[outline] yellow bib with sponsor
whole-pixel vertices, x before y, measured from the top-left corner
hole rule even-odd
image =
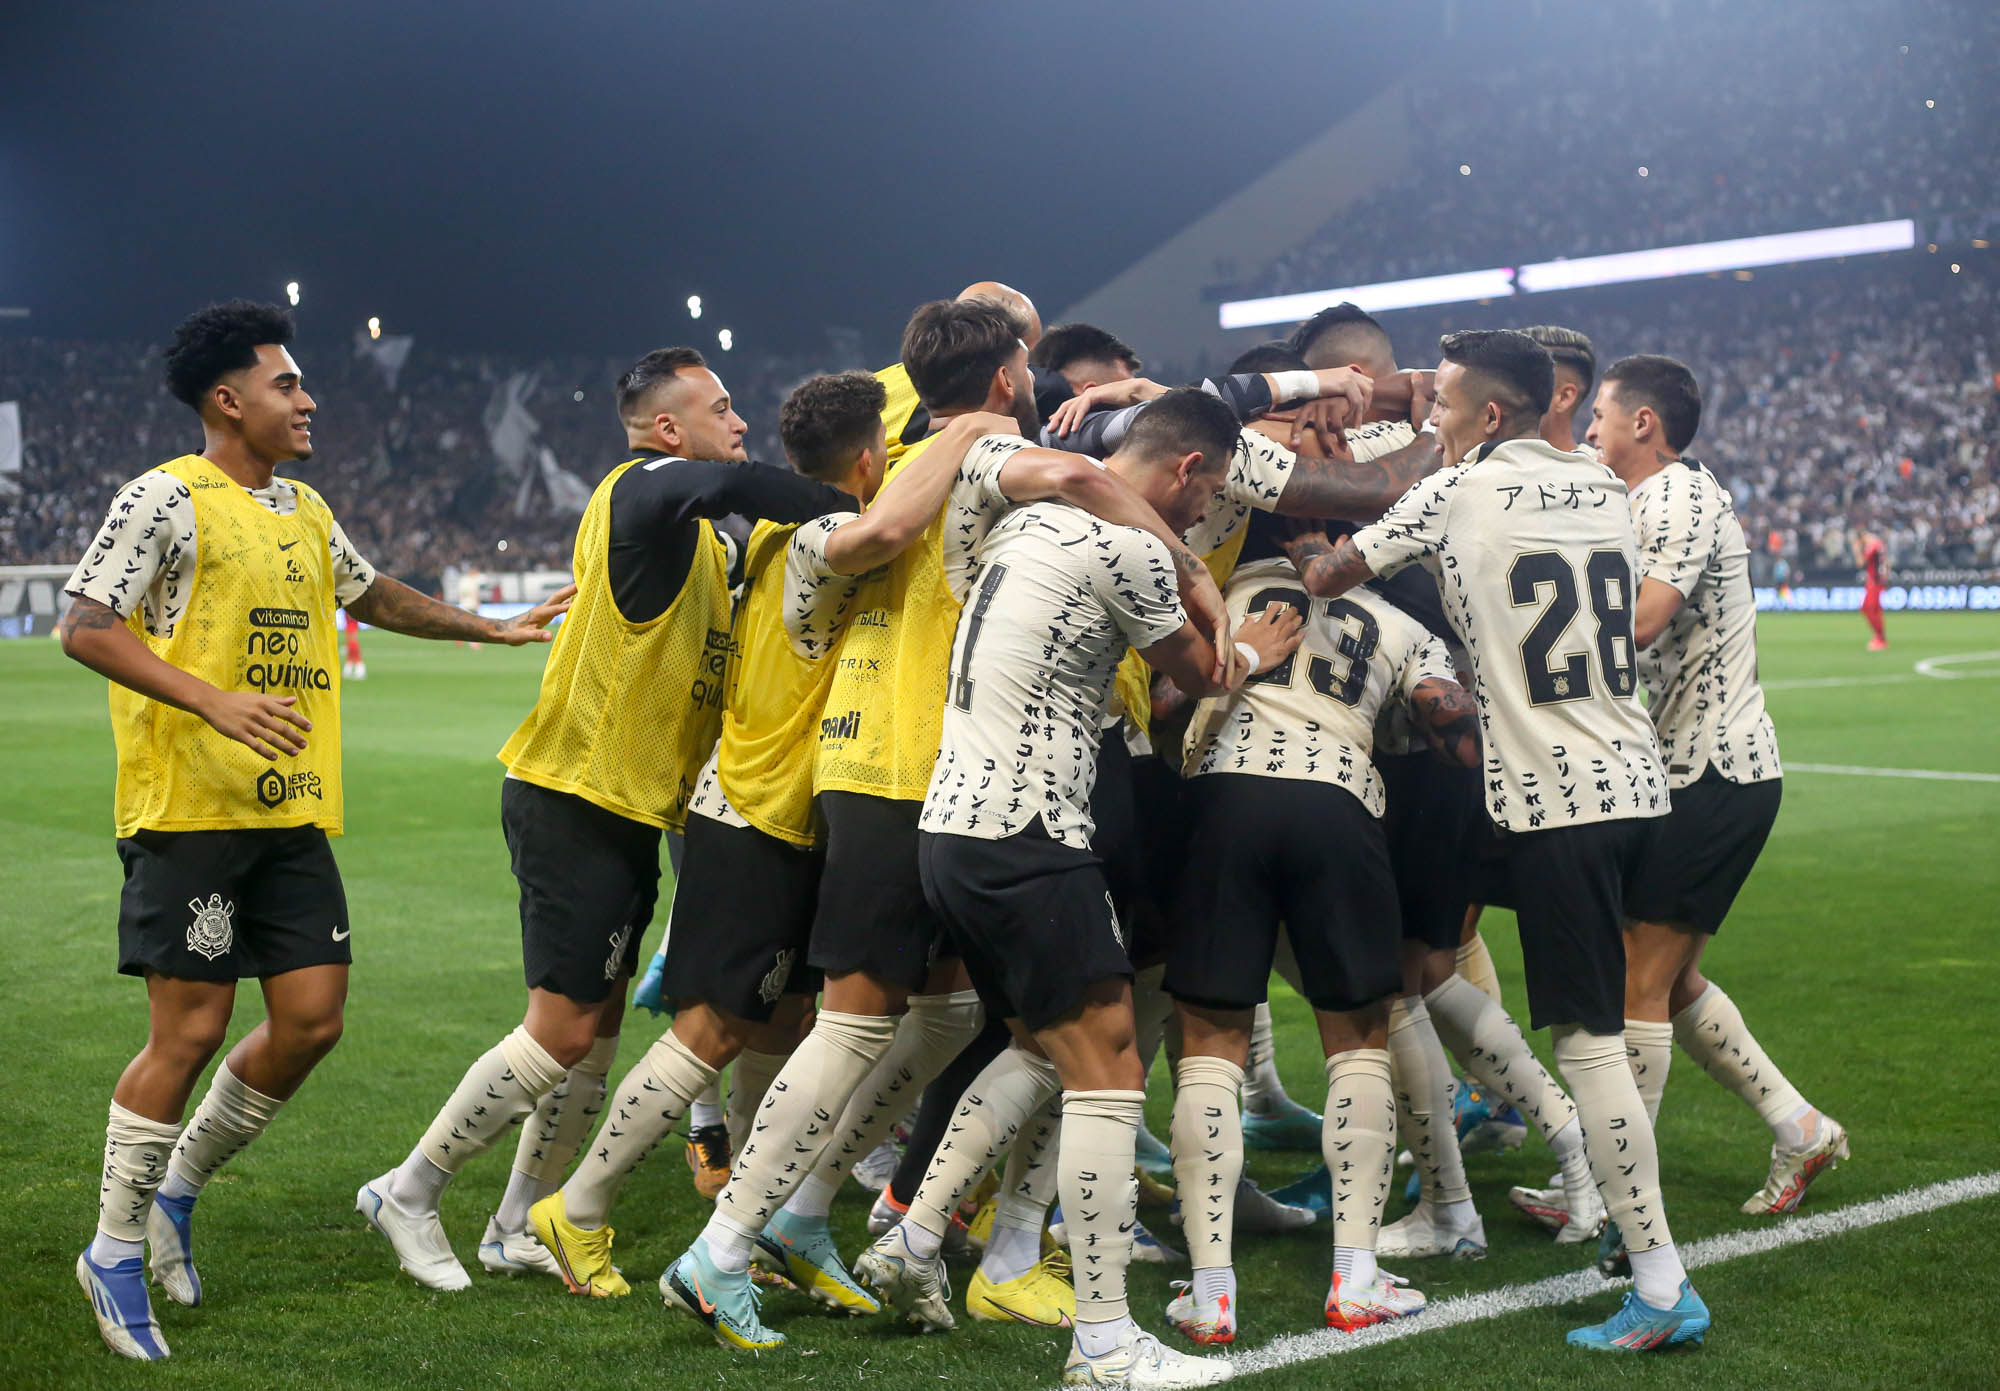
[[[814,772],[814,791],[846,791],[902,800],[921,800],[926,793],[940,743],[949,662],[960,606],[951,593],[944,572],[942,542],[944,519],[942,513],[899,558],[863,580],[839,642],[828,660],[834,668],[821,722]],[[914,443],[885,477],[884,485],[920,457],[931,441]]]
[[[785,559],[796,526],[762,521],[753,530],[746,547],[744,596],[737,607],[716,773],[729,804],[756,829],[797,846],[811,846],[814,838],[812,807],[814,740],[836,664],[799,657],[791,645],[783,624]]]
[[[596,488],[580,523],[572,562],[578,593],[550,648],[536,705],[497,756],[518,779],[575,795],[618,815],[650,825],[679,830],[696,780],[719,734],[730,642],[730,604],[724,546],[706,519],[699,522],[700,535],[685,582],[664,613],[643,623],[630,622],[617,607],[609,578],[610,496],[618,478],[641,461],[633,459],[613,470]]]
[[[335,836],[343,832],[339,658],[333,623],[335,596],[330,553],[331,513],[315,491],[293,480],[298,505],[290,516],[276,516],[206,458],[188,454],[161,467],[188,489],[195,516],[195,567],[185,610],[169,637],[149,634],[138,607],[126,623],[161,659],[224,690],[296,697],[295,709],[312,724],[304,753],[270,761],[236,740],[219,735],[199,717],[112,683],[110,709],[117,751],[116,834],[125,838],[140,829],[171,831],[318,826]],[[125,524],[143,527],[147,519],[133,514]]]

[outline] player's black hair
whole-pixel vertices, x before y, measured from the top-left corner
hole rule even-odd
[[[1617,384],[1619,401],[1628,409],[1643,405],[1652,409],[1662,424],[1669,447],[1677,454],[1689,448],[1697,434],[1702,414],[1700,389],[1692,372],[1680,361],[1661,355],[1633,355],[1618,360],[1603,374],[1606,384]]]
[[[1299,325],[1290,337],[1290,344],[1302,359],[1309,357],[1316,348],[1324,348],[1325,366],[1345,366],[1377,354],[1393,357],[1393,345],[1387,332],[1375,318],[1351,302],[1344,302],[1320,311]]]
[[[985,403],[992,379],[1022,342],[1017,320],[1005,307],[983,298],[932,301],[919,307],[909,319],[902,339],[901,360],[923,404],[932,411],[974,409]]]
[[[256,348],[262,344],[289,345],[294,337],[294,321],[289,310],[277,305],[238,299],[208,306],[183,319],[164,355],[166,381],[172,395],[200,413],[202,400],[224,375],[256,365]]]
[[[681,369],[706,367],[706,360],[698,350],[684,345],[651,350],[618,377],[616,385],[617,408],[621,420],[630,418],[653,388],[672,380]]]
[[[1144,407],[1134,418],[1120,449],[1144,456],[1166,454],[1179,455],[1199,449],[1208,465],[1227,461],[1241,434],[1241,425],[1229,407],[1218,397],[1196,386],[1174,387]]]
[[[1547,412],[1554,392],[1554,363],[1549,351],[1524,333],[1511,330],[1466,330],[1443,335],[1439,341],[1443,359],[1481,377],[1481,389],[1511,414],[1532,413],[1538,418]]]
[[[1588,395],[1596,379],[1596,360],[1594,348],[1588,336],[1577,330],[1555,325],[1534,325],[1521,330],[1548,350],[1557,366],[1566,368],[1579,377],[1581,382],[1580,395]]]
[[[800,473],[817,479],[832,480],[845,472],[860,451],[873,441],[886,401],[885,387],[871,374],[860,370],[813,376],[794,389],[782,405],[779,420],[780,437],[787,456]]]
[[[1122,363],[1136,375],[1144,363],[1130,346],[1106,330],[1088,323],[1075,322],[1058,325],[1047,330],[1031,351],[1030,364],[1058,373],[1071,364],[1080,361]]]
[[[1304,358],[1289,340],[1273,339],[1253,346],[1242,353],[1230,364],[1227,372],[1231,375],[1307,370]]]

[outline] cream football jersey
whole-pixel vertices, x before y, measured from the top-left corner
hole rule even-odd
[[[1417,484],[1378,522],[1355,533],[1354,542],[1378,576],[1421,560],[1437,577],[1446,614],[1470,653],[1484,745],[1486,805],[1496,826],[1518,832],[1666,813],[1669,794],[1651,722],[1638,702],[1632,612],[1639,565],[1629,499],[1622,481],[1589,457],[1527,438],[1483,445],[1466,460]]]
[[[1108,524],[1069,504],[1045,500],[1014,508],[992,527],[978,548],[977,578],[960,614],[952,651],[941,744],[919,823],[924,831],[994,840],[1019,832],[1039,815],[1051,838],[1086,850],[1093,828],[1088,802],[1095,780],[1100,729],[1118,664],[1129,647],[1145,648],[1177,632],[1185,621],[1171,557],[1162,541],[1136,529]]]
[[[1781,777],[1776,737],[1759,682],[1755,631],[1756,613],[1748,565],[1748,546],[1728,493],[1706,466],[1685,459],[1665,466],[1632,489],[1631,504],[1639,551],[1639,580],[1654,579],[1670,585],[1684,597],[1682,605],[1652,646],[1640,655],[1639,668],[1671,788],[1689,786],[1711,766],[1733,783],[1755,782]]]
[[[1290,604],[1309,615],[1297,650],[1271,670],[1250,678],[1239,691],[1202,700],[1188,726],[1188,777],[1228,773],[1329,782],[1351,793],[1379,818],[1384,812],[1383,788],[1371,758],[1376,721],[1386,702],[1405,702],[1425,677],[1456,680],[1445,644],[1413,619],[1363,585],[1334,600],[1309,598],[1289,560],[1263,560],[1238,568],[1225,595],[1233,626],[1274,604]]]

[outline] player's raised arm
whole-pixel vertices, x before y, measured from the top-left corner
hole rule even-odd
[[[922,454],[882,488],[866,511],[840,524],[824,540],[825,563],[838,575],[861,575],[894,559],[921,536],[942,509],[970,446],[989,435],[1012,435],[1017,428],[1014,419],[985,411],[953,417]]]

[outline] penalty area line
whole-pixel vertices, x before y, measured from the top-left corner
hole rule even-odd
[[[1437,1301],[1418,1316],[1377,1325],[1352,1334],[1330,1329],[1281,1337],[1232,1359],[1238,1378],[1357,1351],[1451,1327],[1497,1318],[1531,1309],[1569,1304],[1628,1287],[1630,1280],[1606,1280],[1593,1269]],[[1680,1246],[1683,1263],[1690,1271],[1753,1255],[1852,1232],[2000,1194],[2000,1170],[1959,1178],[1761,1228],[1720,1234]]]

